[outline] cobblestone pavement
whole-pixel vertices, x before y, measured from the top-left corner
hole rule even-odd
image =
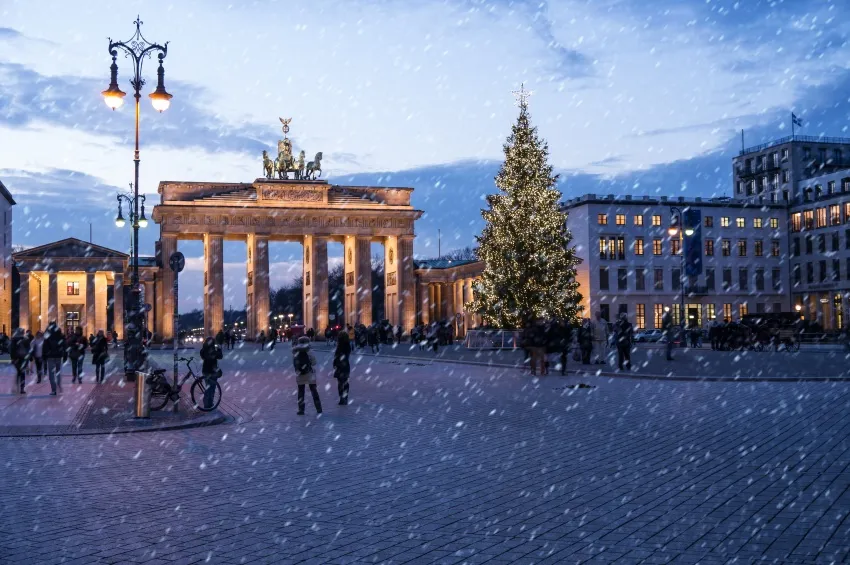
[[[633,369],[630,374],[637,377],[651,375],[679,378],[783,379],[818,379],[822,378],[841,379],[850,379],[850,355],[844,349],[807,347],[798,352],[750,351],[712,351],[710,347],[696,348],[677,348],[673,351],[674,361],[667,361],[664,346],[652,344],[638,344],[632,354]],[[403,343],[395,346],[381,346],[380,355],[409,357],[417,359],[450,361],[473,364],[513,366],[519,368],[524,367],[524,356],[521,350],[469,350],[461,344],[440,348],[436,353]],[[583,365],[568,358],[568,370],[585,373],[613,372],[617,370],[615,351],[610,349],[607,356],[608,365]],[[366,354],[371,355],[367,347]]]
[[[596,377],[548,377],[536,381],[515,371],[418,360],[359,358],[353,369],[351,406],[337,406],[325,354],[319,352],[324,415],[297,416],[287,346],[269,354],[249,349],[228,353],[223,365],[226,402],[247,415],[245,423],[179,431],[127,435],[0,439],[0,505],[0,561],[7,563],[659,563],[683,563],[841,563],[850,560],[850,451],[850,383],[721,383],[639,381]],[[581,381],[595,388],[571,388]]]

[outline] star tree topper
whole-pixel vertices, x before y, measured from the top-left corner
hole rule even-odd
[[[516,106],[523,106],[527,105],[528,99],[534,92],[529,90],[524,89],[524,82],[519,90],[513,90],[512,93],[516,99]]]

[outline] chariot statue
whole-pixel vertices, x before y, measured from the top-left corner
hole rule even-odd
[[[283,125],[282,130],[284,134],[284,138],[278,141],[277,157],[273,162],[269,157],[267,151],[263,151],[263,169],[266,179],[273,179],[276,175],[279,180],[288,180],[290,171],[295,180],[315,180],[321,176],[321,166],[322,152],[318,152],[313,160],[305,164],[306,156],[305,151],[301,150],[297,158],[292,155],[292,142],[287,137],[291,118],[279,118]]]

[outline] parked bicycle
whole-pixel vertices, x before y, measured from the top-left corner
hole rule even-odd
[[[190,379],[194,379],[190,391],[193,406],[197,409],[203,411],[212,411],[219,405],[222,395],[221,387],[216,379],[212,404],[208,407],[204,405],[204,397],[207,385],[205,377],[194,374],[191,364],[194,358],[180,358],[179,362],[185,362],[187,367],[187,373],[178,383],[176,388],[169,383],[166,374],[166,369],[157,369],[146,378],[151,391],[150,409],[155,410],[162,410],[170,400],[175,403],[179,401],[182,386]]]

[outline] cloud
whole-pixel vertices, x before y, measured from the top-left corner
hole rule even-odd
[[[0,27],[0,40],[6,40],[15,39],[23,37],[21,33],[14,29],[5,27]]]

